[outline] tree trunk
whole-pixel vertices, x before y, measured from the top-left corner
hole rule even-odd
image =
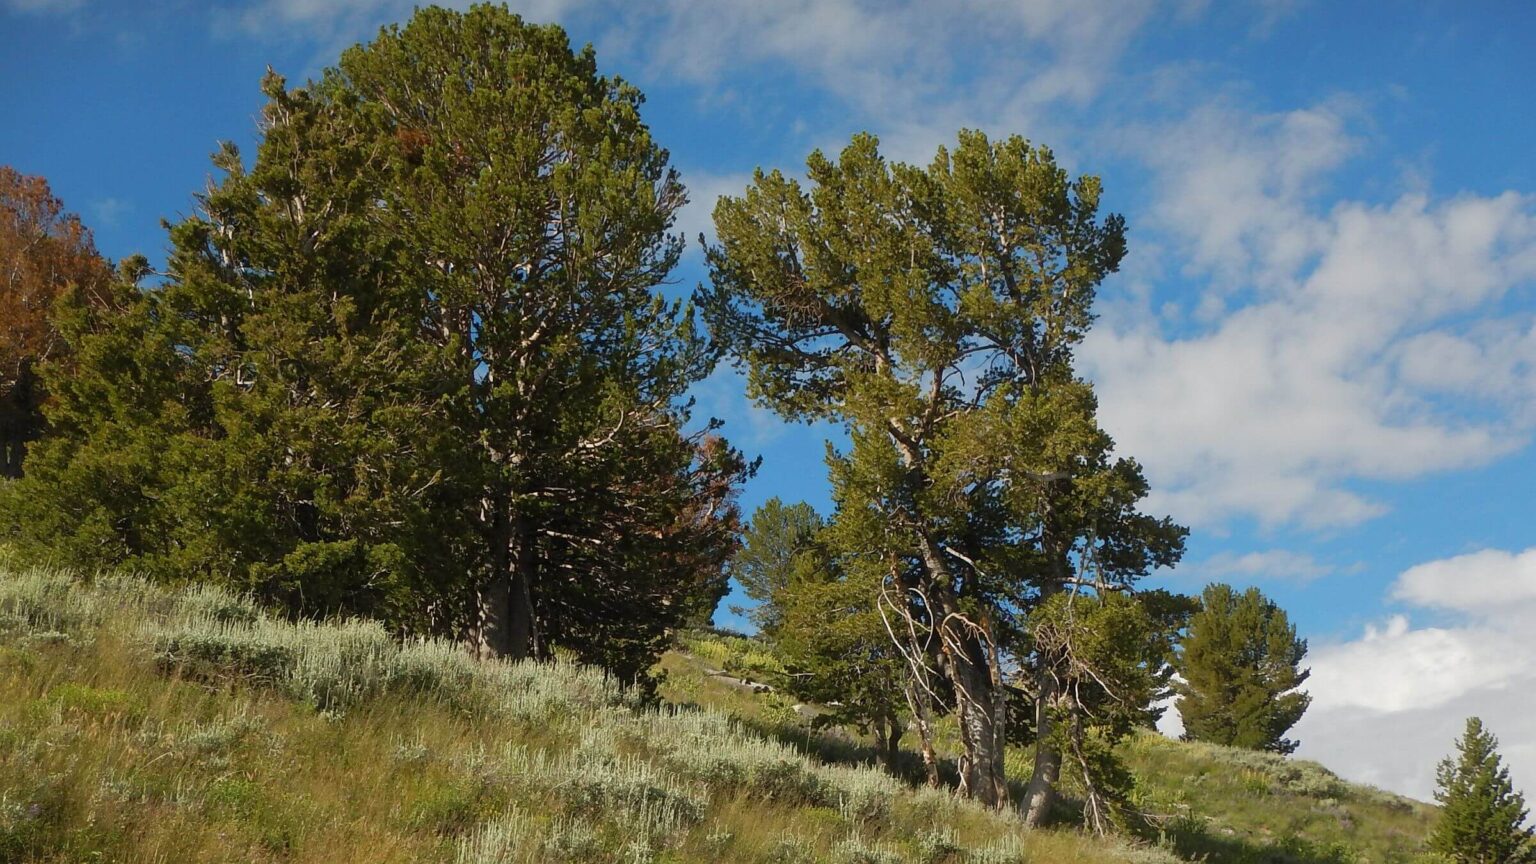
[[[883,766],[889,771],[895,772],[898,768],[898,763],[900,751],[899,744],[903,730],[898,718],[892,716],[880,717],[875,721],[874,728],[879,758]]]
[[[1033,772],[1026,791],[1024,820],[1027,827],[1034,828],[1043,825],[1055,805],[1062,761],[1059,745],[1053,739],[1054,711],[1061,697],[1058,681],[1046,659],[1042,658],[1035,676],[1036,692],[1034,710],[1036,737],[1036,748]],[[1062,585],[1055,581],[1049,581],[1042,585],[1040,599],[1042,603],[1062,590]]]
[[[515,659],[525,659],[537,656],[540,648],[532,595],[537,566],[537,559],[532,526],[525,518],[518,518],[512,526],[511,539],[512,545],[508,557],[511,565],[510,582],[509,656]]]
[[[1051,738],[1054,732],[1052,712],[1059,695],[1055,677],[1043,668],[1036,674],[1037,695],[1035,703],[1036,750],[1033,772],[1026,791],[1024,820],[1027,828],[1042,827],[1055,805],[1062,760],[1060,749]]]
[[[493,572],[490,578],[477,594],[477,617],[475,653],[482,661],[509,656],[511,648],[510,624],[511,610],[510,600],[511,590],[510,574]]]
[[[491,534],[492,552],[489,578],[478,592],[477,602],[476,653],[481,659],[504,658],[519,660],[534,657],[538,647],[537,629],[532,599],[533,585],[537,560],[533,542],[532,526],[523,518],[512,518],[504,505],[496,508]]]
[[[946,671],[954,685],[960,734],[965,753],[961,760],[960,792],[989,806],[1001,808],[1008,803],[1003,745],[1006,717],[1006,691],[992,678],[997,666],[991,634],[985,630],[986,622],[977,622],[962,613],[952,573],[940,543],[921,527],[914,537],[927,579],[922,587],[928,600],[936,605],[934,626],[940,637],[940,654]],[[926,486],[920,451],[900,434],[892,434],[903,463],[912,476],[914,488]],[[889,424],[894,433],[899,432],[899,423],[893,419]]]
[[[912,711],[915,725],[919,735],[920,749],[928,786],[935,788],[941,787],[941,780],[936,752],[933,742],[933,736],[929,698],[925,692],[919,692],[920,683],[909,680],[906,690],[907,702]]]
[[[969,652],[951,650],[948,654],[948,671],[956,689],[959,730],[965,751],[960,761],[960,786],[962,793],[991,807],[1003,807],[1007,802],[1002,750],[997,745],[999,738],[998,719],[993,711],[997,700],[985,668],[964,655]]]
[[[940,653],[947,673],[954,686],[961,741],[965,751],[960,763],[960,789],[962,793],[991,807],[1002,807],[1007,804],[1006,777],[1002,744],[1006,712],[1005,693],[992,678],[992,659],[988,633],[977,631],[984,623],[971,621],[962,615],[952,587],[953,580],[938,544],[926,535],[919,537],[922,559],[929,576],[928,595],[937,604],[936,612],[943,617],[935,623],[940,635]]]

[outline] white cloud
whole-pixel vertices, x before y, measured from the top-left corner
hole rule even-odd
[[[1491,549],[1419,565],[1404,572],[1394,586],[1392,597],[1421,606],[1481,613],[1505,613],[1536,604],[1536,547],[1517,554]]]
[[[747,384],[744,376],[726,364],[722,364],[708,377],[694,385],[689,393],[697,400],[693,416],[701,422],[711,417],[722,420],[725,424],[721,432],[733,445],[752,454],[784,435],[789,427],[770,410],[758,405],[746,396]]]
[[[1258,118],[1226,107],[1204,108],[1170,128],[1144,153],[1159,190],[1154,210],[1168,250],[1189,263],[1181,279],[1206,287],[1189,316],[1183,306],[1152,312],[1146,292],[1107,313],[1084,347],[1083,359],[1100,392],[1104,423],[1125,451],[1143,461],[1156,491],[1154,505],[1196,525],[1222,525],[1236,516],[1252,516],[1265,525],[1343,526],[1378,516],[1385,506],[1351,487],[1356,480],[1404,480],[1433,472],[1486,464],[1524,445],[1536,420],[1528,395],[1536,391],[1536,340],[1499,319],[1498,303],[1536,278],[1536,199],[1513,193],[1434,200],[1412,192],[1383,205],[1344,200],[1325,208],[1316,203],[1326,179],[1358,146],[1349,130],[1347,102]],[[1468,384],[1453,394],[1486,410],[1476,419],[1439,403],[1451,384]],[[1452,357],[1452,364],[1435,366],[1411,352],[1417,343]],[[1153,282],[1179,277],[1154,273]]]
[[[1478,715],[1502,738],[1502,750],[1518,785],[1536,785],[1536,722],[1532,722],[1532,693],[1536,693],[1536,547],[1519,553],[1490,550],[1421,564],[1402,573],[1392,587],[1392,596],[1418,606],[1461,611],[1461,619],[1451,626],[1415,628],[1406,615],[1394,615],[1382,626],[1369,626],[1360,639],[1315,648],[1308,659],[1313,673],[1306,686],[1315,701],[1293,734],[1303,743],[1298,755],[1322,761],[1344,776],[1427,799],[1433,791],[1435,760],[1450,750],[1467,716]]]
[[[1498,685],[1527,666],[1528,652],[1502,628],[1413,628],[1405,615],[1392,616],[1384,626],[1368,626],[1362,638],[1316,651],[1311,660],[1313,674],[1306,687],[1320,709],[1357,708],[1389,713],[1438,708],[1475,689]]]
[[[758,100],[750,85],[764,74],[791,79],[833,97],[833,103],[817,103],[836,117],[833,130],[806,130],[828,150],[845,142],[847,122],[881,132],[894,158],[925,160],[961,126],[1006,129],[1058,140],[1055,106],[1087,106],[1116,78],[1118,62],[1135,36],[1168,0],[965,0],[947,5],[910,0],[875,4],[854,0],[779,0],[768,4],[737,0],[661,0],[655,3],[627,4],[604,0],[523,0],[511,8],[533,21],[561,21],[578,33],[595,35],[605,71],[621,71],[631,79],[693,84],[704,99],[750,111],[763,106],[776,112],[788,109],[776,87],[769,100]],[[416,0],[260,0],[219,17],[220,30],[292,39],[297,35],[327,52],[319,62],[332,63],[335,48],[369,36],[380,24],[408,19]],[[467,0],[443,4],[463,8]]]
[[[371,38],[381,26],[392,23],[405,23],[417,7],[424,5],[417,0],[258,0],[238,9],[221,9],[215,16],[218,31],[294,40],[298,38],[320,48],[326,55],[319,59],[324,65],[334,63],[341,48],[356,41]],[[570,9],[580,5],[580,0],[523,0],[509,3],[511,9],[537,24],[555,20]],[[475,0],[436,0],[435,5],[458,9],[468,8]]]
[[[1182,564],[1175,571],[1177,575],[1211,581],[1230,580],[1235,579],[1246,582],[1278,580],[1305,583],[1335,572],[1339,568],[1319,561],[1310,555],[1283,549],[1270,549],[1239,554],[1227,552],[1218,553],[1198,562]]]
[[[1086,101],[1097,94],[1129,40],[1155,8],[1155,0],[1024,0],[969,0],[951,5],[912,1],[875,4],[844,0],[786,0],[774,3],[721,2],[714,0],[669,0],[664,3],[636,8],[626,19],[626,29],[647,29],[661,19],[661,38],[649,55],[656,67],[699,84],[716,86],[725,75],[754,64],[772,64],[842,98],[873,116],[891,120],[919,103],[931,107],[967,97],[965,89],[952,86],[959,75],[981,85],[969,95],[999,96],[995,82],[1011,83],[1010,102],[1041,104],[1058,100]]]
[[[1135,155],[1153,167],[1156,199],[1151,215],[1157,227],[1180,238],[1188,273],[1215,275],[1217,288],[1231,290],[1237,287],[1282,287],[1326,239],[1324,227],[1306,211],[1308,202],[1319,192],[1325,176],[1359,150],[1361,143],[1347,128],[1358,109],[1350,100],[1338,99],[1313,108],[1268,115],[1252,115],[1221,102],[1197,108],[1188,116],[1167,127],[1131,126],[1126,132],[1134,141]]]

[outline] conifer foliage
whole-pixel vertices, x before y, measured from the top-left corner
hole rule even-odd
[[[1280,753],[1292,753],[1299,743],[1283,736],[1299,720],[1311,702],[1310,695],[1298,690],[1310,674],[1299,667],[1308,647],[1284,611],[1254,587],[1240,593],[1227,584],[1209,584],[1202,594],[1200,610],[1193,615],[1179,650],[1178,670],[1181,680],[1175,684],[1185,739]]]
[[[730,576],[740,584],[747,597],[757,603],[745,613],[764,635],[775,636],[783,617],[787,590],[797,581],[825,581],[830,567],[827,550],[819,535],[824,527],[823,518],[806,502],[787,504],[774,496],[755,511],[743,535],[741,547],[732,558],[729,567]]]
[[[1009,667],[1022,667],[1034,680],[1036,722],[1049,723],[1065,709],[1050,662],[1039,662],[1027,632],[1027,610],[1072,586],[1122,591],[1153,567],[1174,563],[1182,552],[1183,528],[1136,512],[1147,486],[1135,462],[1111,457],[1111,440],[1097,427],[1092,389],[1072,372],[1071,353],[1089,326],[1094,290],[1125,252],[1123,220],[1099,214],[1100,184],[1095,177],[1071,179],[1045,150],[1016,137],[994,143],[978,132],[962,132],[956,149],[942,148],[928,168],[886,162],[873,136],[858,135],[836,160],[812,153],[805,187],[779,172],[758,172],[743,196],[723,198],[714,212],[718,244],[707,252],[714,287],[703,295],[708,321],[747,370],[752,395],[790,419],[827,419],[845,426],[851,446],[829,458],[836,511],[828,536],[839,565],[853,583],[879,588],[928,648],[964,744],[960,786],[971,797],[1001,807],[1008,799],[1002,747],[1009,734]],[[1055,737],[1041,730],[1033,819],[1049,811],[1060,764]]]
[[[1536,839],[1531,828],[1526,826],[1527,811],[1523,795],[1515,791],[1509,773],[1497,751],[1497,740],[1478,717],[1467,719],[1464,735],[1456,741],[1457,752],[1438,764],[1436,799],[1443,809],[1428,842],[1431,848],[1459,864],[1525,864],[1536,860]]]
[[[558,645],[634,679],[648,670],[671,628],[712,608],[725,589],[722,569],[737,539],[736,489],[751,467],[719,436],[689,423],[685,390],[711,370],[714,356],[683,305],[658,293],[678,259],[683,239],[669,232],[686,192],[640,117],[641,93],[624,81],[599,75],[592,49],[573,51],[560,27],[527,25],[503,6],[480,5],[462,13],[433,7],[349,50],[319,80],[294,89],[269,72],[260,146],[250,165],[231,145],[214,156],[222,177],[200,197],[201,213],[172,227],[169,275],[119,315],[67,310],[81,368],[57,381],[56,435],[40,449],[8,520],[28,547],[84,566],[121,565],[165,577],[225,581],[303,614],[343,612],[375,614],[403,630],[463,634],[486,656],[548,657]]]

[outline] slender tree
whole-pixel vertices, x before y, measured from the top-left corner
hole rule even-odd
[[[745,612],[749,618],[766,636],[774,637],[784,614],[785,590],[796,580],[824,581],[831,569],[827,551],[817,536],[823,527],[823,520],[808,503],[786,504],[774,496],[756,510],[742,539],[742,545],[729,564],[729,573],[742,587],[745,594],[757,603]]]
[[[806,573],[783,586],[774,597],[779,616],[774,643],[787,671],[785,689],[800,699],[827,706],[828,712],[817,717],[818,722],[850,725],[873,735],[882,761],[895,768],[906,723],[905,693],[907,669],[891,640],[876,607],[879,588],[860,581],[856,574],[824,572],[820,579]]]
[[[9,166],[0,166],[0,479],[20,477],[27,444],[41,434],[45,423],[42,408],[46,394],[40,378],[40,364],[59,357],[64,345],[49,313],[60,294],[71,287],[86,299],[99,303],[107,301],[110,278],[108,263],[96,252],[91,234],[75,215],[66,212],[43,178],[23,175]]]
[[[1146,607],[1136,598],[1121,591],[1083,592],[1076,589],[1055,594],[1033,612],[1030,620],[1036,659],[1053,683],[1054,699],[1047,707],[1052,716],[1037,747],[1054,751],[1082,789],[1082,817],[1085,828],[1101,835],[1124,824],[1133,779],[1115,754],[1114,747],[1147,719],[1149,702],[1157,697],[1160,671],[1158,629]]]
[[[1310,696],[1297,690],[1310,674],[1299,667],[1308,647],[1298,636],[1286,613],[1254,587],[1238,594],[1231,586],[1217,583],[1206,587],[1201,598],[1201,609],[1191,618],[1187,635],[1182,640],[1178,662],[1177,706],[1185,728],[1184,739],[1282,753],[1294,752],[1297,742],[1283,737],[1310,705]]]
[[[1127,579],[1178,556],[1183,530],[1133,513],[1144,486],[1135,463],[1107,461],[1108,440],[1094,423],[1091,389],[1071,374],[1071,351],[1087,329],[1094,288],[1124,256],[1123,221],[1098,217],[1099,185],[1095,178],[1070,179],[1047,152],[1015,137],[994,144],[978,132],[963,132],[953,153],[943,148],[928,169],[885,162],[873,136],[857,136],[836,162],[814,152],[808,161],[809,190],[780,174],[758,172],[743,197],[722,199],[714,212],[719,243],[708,251],[713,287],[702,295],[712,330],[748,369],[751,394],[789,418],[832,418],[849,430],[850,449],[831,456],[837,554],[882,570],[887,587],[914,620],[931,622],[936,661],[960,724],[961,786],[968,795],[999,807],[1007,800],[1002,748],[1007,735],[1007,653],[1028,651],[1022,611],[1073,578],[1073,562],[1098,550],[1106,568]],[[1095,525],[1098,512],[1115,517]]]
[[[1515,791],[1509,773],[1497,751],[1497,740],[1483,725],[1478,717],[1467,719],[1464,735],[1456,741],[1457,752],[1441,761],[1437,768],[1438,787],[1435,796],[1443,808],[1429,840],[1430,848],[1461,864],[1522,864],[1536,860],[1536,832],[1526,825],[1528,813],[1523,795]]]

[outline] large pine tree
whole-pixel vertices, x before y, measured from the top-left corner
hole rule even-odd
[[[1532,829],[1526,826],[1527,812],[1523,795],[1515,791],[1508,771],[1497,751],[1497,740],[1483,725],[1478,717],[1467,719],[1464,735],[1456,741],[1457,753],[1442,760],[1437,767],[1438,786],[1435,796],[1442,806],[1440,817],[1429,839],[1429,847],[1460,864],[1525,864],[1536,860],[1536,843]]]
[[[1100,217],[1097,178],[1071,179],[1045,150],[1016,137],[994,143],[978,132],[963,132],[955,150],[942,149],[928,168],[886,162],[873,136],[858,135],[836,161],[814,152],[807,163],[808,189],[778,172],[757,174],[743,196],[722,199],[714,212],[719,245],[709,250],[713,289],[704,296],[712,331],[726,341],[749,372],[752,395],[789,418],[827,418],[847,428],[851,448],[832,457],[835,553],[850,572],[862,570],[906,604],[914,621],[926,622],[964,746],[960,783],[967,794],[999,807],[1007,800],[1003,760],[1010,658],[1030,657],[1024,612],[1088,572],[1094,581],[1122,586],[1181,553],[1183,530],[1134,510],[1147,488],[1135,463],[1109,458],[1110,441],[1095,424],[1092,390],[1071,371],[1072,350],[1086,332],[1095,288],[1124,255],[1124,225],[1118,216]],[[1042,796],[1031,812],[1044,814],[1059,762],[1043,747]],[[1055,705],[1057,692],[1042,690],[1041,706]],[[1033,664],[1043,681],[1052,680],[1043,665]]]
[[[464,14],[434,7],[350,50],[318,81],[293,89],[269,73],[260,146],[250,166],[230,147],[215,157],[223,177],[201,196],[201,213],[173,227],[169,278],[107,327],[81,322],[82,368],[60,379],[57,427],[17,521],[34,546],[87,565],[123,563],[168,577],[225,579],[305,614],[340,610],[377,614],[405,629],[464,633],[484,656],[543,657],[561,645],[632,678],[647,670],[669,628],[710,608],[724,591],[721,569],[736,540],[735,490],[749,466],[708,428],[690,431],[685,389],[709,371],[713,356],[681,303],[660,296],[683,242],[668,230],[686,194],[639,115],[642,94],[621,80],[600,76],[592,50],[573,51],[559,27],[529,25],[500,6],[476,6]]]
[[[1280,753],[1294,752],[1298,742],[1283,737],[1310,705],[1310,696],[1297,690],[1310,674],[1299,666],[1308,649],[1283,610],[1252,587],[1240,594],[1227,584],[1210,584],[1202,593],[1200,610],[1192,618],[1179,650],[1178,670],[1181,679],[1175,686],[1185,739]]]

